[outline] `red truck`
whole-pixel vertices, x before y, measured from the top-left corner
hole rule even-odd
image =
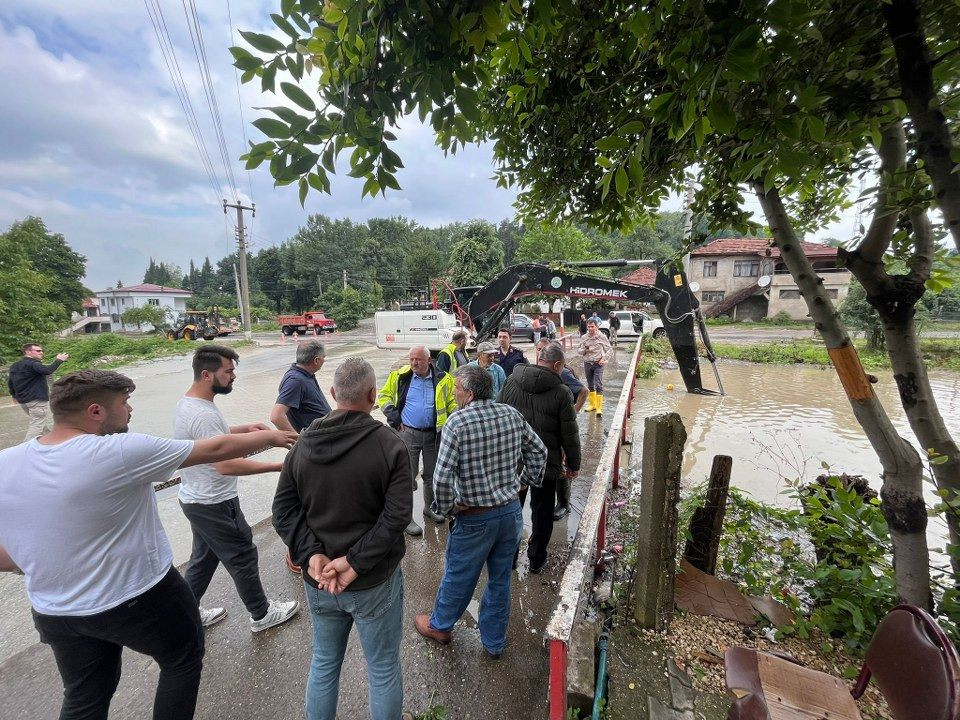
[[[318,335],[334,332],[338,327],[332,318],[327,318],[323,310],[313,310],[300,315],[281,315],[276,318],[284,336],[290,336],[295,333],[299,335],[310,333]]]

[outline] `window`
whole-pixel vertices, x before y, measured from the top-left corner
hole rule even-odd
[[[703,261],[703,277],[717,277],[717,261]]]
[[[725,295],[724,291],[702,291],[702,302],[719,302],[723,300]]]
[[[733,277],[758,277],[759,275],[760,261],[735,261]]]
[[[795,289],[781,289],[779,292],[779,299],[797,299],[801,298],[799,290]]]
[[[159,306],[160,302],[159,299],[151,298],[146,302],[150,305],[157,306]]]

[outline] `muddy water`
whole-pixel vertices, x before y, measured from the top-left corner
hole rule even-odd
[[[680,413],[689,437],[682,471],[688,487],[707,478],[714,454],[726,454],[733,457],[732,485],[750,492],[757,500],[784,505],[791,503],[783,494],[789,478],[811,479],[823,472],[821,463],[827,463],[832,471],[863,475],[879,490],[881,466],[856,420],[833,369],[800,365],[786,366],[719,361],[718,366],[727,395],[723,397],[696,396],[682,392],[683,383],[677,370],[664,370],[653,380],[637,380],[638,417],[669,411]],[[935,373],[930,377],[940,410],[954,435],[960,434],[960,374]],[[880,381],[874,387],[900,434],[917,445],[900,405],[891,373],[875,372]],[[713,388],[713,375],[707,363],[702,364],[706,384]],[[671,382],[677,389],[672,392],[665,388]]]

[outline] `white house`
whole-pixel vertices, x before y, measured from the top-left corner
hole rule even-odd
[[[167,309],[174,319],[180,313],[186,311],[188,298],[192,296],[191,291],[145,283],[137,285],[99,291],[97,297],[101,314],[111,316],[111,331],[137,330],[136,325],[123,325],[121,320],[123,313],[133,308],[152,305]],[[149,330],[149,325],[140,329]]]

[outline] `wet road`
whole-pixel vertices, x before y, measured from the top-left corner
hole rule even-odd
[[[546,706],[547,657],[542,634],[553,608],[566,555],[604,439],[603,425],[592,415],[580,414],[585,460],[581,477],[574,483],[571,516],[555,525],[547,572],[539,576],[528,575],[524,556],[514,582],[508,649],[499,661],[490,660],[481,649],[475,616],[485,581],[482,577],[473,603],[456,629],[453,643],[445,648],[421,639],[411,627],[414,613],[430,611],[442,571],[447,527],[426,522],[424,538],[407,538],[407,553],[403,563],[406,585],[403,656],[406,707],[420,713],[433,702],[450,708],[449,719],[543,718]],[[227,574],[220,568],[203,604],[228,608],[228,618],[207,632],[207,649],[197,719],[293,718],[302,716],[304,689],[311,644],[310,618],[304,613],[285,625],[253,636],[246,615]],[[49,648],[37,644],[20,578],[4,574],[0,579],[0,601],[6,609],[0,623],[0,719],[57,717],[61,684]],[[235,392],[217,399],[231,424],[265,418],[282,372],[291,361],[293,345],[242,350]],[[267,519],[276,476],[266,475],[241,480],[241,504],[255,531],[264,586],[271,598],[303,600],[302,582],[282,565],[284,549]],[[134,430],[168,435],[172,409],[189,381],[188,360],[177,358],[126,369],[139,385],[134,397]],[[109,716],[113,719],[148,717],[157,671],[150,659],[125,650],[123,676]],[[341,679],[339,718],[369,717],[365,668],[357,638],[352,636]],[[361,353],[373,364],[380,384],[390,369],[403,361],[404,352],[377,350],[358,338],[330,339],[329,359],[320,376],[321,385],[328,388],[338,359]],[[176,503],[175,488],[159,494],[157,502],[179,566],[189,556],[189,529]],[[624,374],[614,366],[608,369],[607,398],[618,396]],[[12,439],[18,431],[8,417],[2,428]],[[423,495],[416,493],[414,513],[420,522]],[[525,540],[529,532],[529,506],[525,511]],[[613,416],[613,407],[608,405],[607,424]]]

